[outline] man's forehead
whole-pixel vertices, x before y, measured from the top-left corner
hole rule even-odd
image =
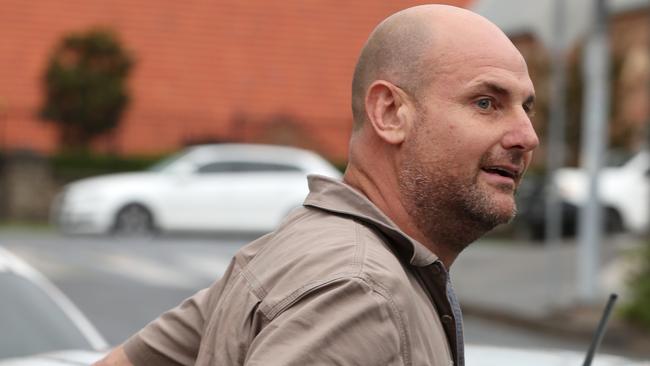
[[[448,72],[490,66],[510,70],[515,73],[527,73],[527,66],[525,60],[519,51],[503,32],[493,24],[488,22],[478,22],[474,28],[458,22],[445,22],[445,26],[430,24],[431,38],[430,49],[425,53],[431,62],[433,68]]]
[[[470,54],[465,57],[446,55],[441,55],[435,58],[428,69],[431,74],[431,79],[434,84],[438,83],[440,87],[446,88],[454,86],[467,88],[490,87],[496,91],[503,89],[512,93],[534,95],[534,87],[529,75],[525,61],[518,52],[515,54],[487,55]]]
[[[475,90],[486,90],[498,94],[520,95],[525,97],[534,96],[535,92],[533,84],[527,72],[516,73],[500,70],[492,70],[492,72],[488,71],[471,79],[463,85],[466,89]]]
[[[460,70],[468,68],[495,67],[511,71],[515,73],[528,73],[526,61],[517,48],[511,43],[502,43],[498,46],[483,45],[486,47],[471,47],[461,44],[446,43],[448,44],[433,44],[428,54],[429,61],[437,68],[443,69]]]

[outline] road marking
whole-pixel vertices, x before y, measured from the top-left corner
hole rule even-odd
[[[63,256],[34,248],[26,247],[13,247],[9,249],[55,282],[86,275],[96,275],[100,273],[107,275],[119,277],[149,286],[166,288],[185,289],[197,289],[207,286],[223,275],[231,259],[214,255],[207,255],[201,252],[173,254],[169,257],[151,258],[126,252],[112,252],[100,253],[96,252],[78,253],[78,257]]]

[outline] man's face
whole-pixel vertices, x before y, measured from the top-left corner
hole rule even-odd
[[[465,53],[437,61],[433,69],[437,75],[431,85],[421,91],[416,99],[417,116],[412,131],[402,147],[404,153],[400,173],[400,187],[409,209],[423,231],[435,230],[436,222],[451,220],[483,230],[489,230],[512,219],[516,211],[514,193],[531,159],[533,150],[539,143],[530,119],[533,107],[534,91],[525,63],[518,52],[489,53],[479,46],[472,54]]]

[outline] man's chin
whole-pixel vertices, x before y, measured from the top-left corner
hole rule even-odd
[[[510,222],[514,217],[516,213],[516,204],[515,199],[513,193],[502,193],[494,197],[495,212],[497,210],[499,216],[503,217],[502,224]]]
[[[497,225],[496,226],[510,223],[514,218],[516,215],[516,207],[513,203],[513,205],[508,205],[507,207],[503,207],[503,209],[499,210],[498,217],[496,221]]]
[[[516,211],[515,190],[513,186],[505,184],[503,185],[489,185],[484,191],[485,196],[495,212],[499,212],[502,215],[508,217],[507,222],[511,221]]]
[[[500,193],[490,197],[490,199],[486,200],[488,204],[480,209],[474,212],[474,220],[480,222],[481,226],[487,231],[491,230],[500,225],[508,223],[512,221],[516,213],[516,205],[512,194]]]

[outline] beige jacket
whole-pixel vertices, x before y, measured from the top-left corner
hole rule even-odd
[[[396,365],[463,365],[462,320],[445,268],[435,255],[403,233],[365,197],[345,184],[312,175],[309,179],[310,192],[304,207],[294,211],[277,230],[247,245],[236,254],[224,276],[210,287],[199,292],[151,323],[124,344],[128,358],[136,365],[355,365],[381,366]]]

